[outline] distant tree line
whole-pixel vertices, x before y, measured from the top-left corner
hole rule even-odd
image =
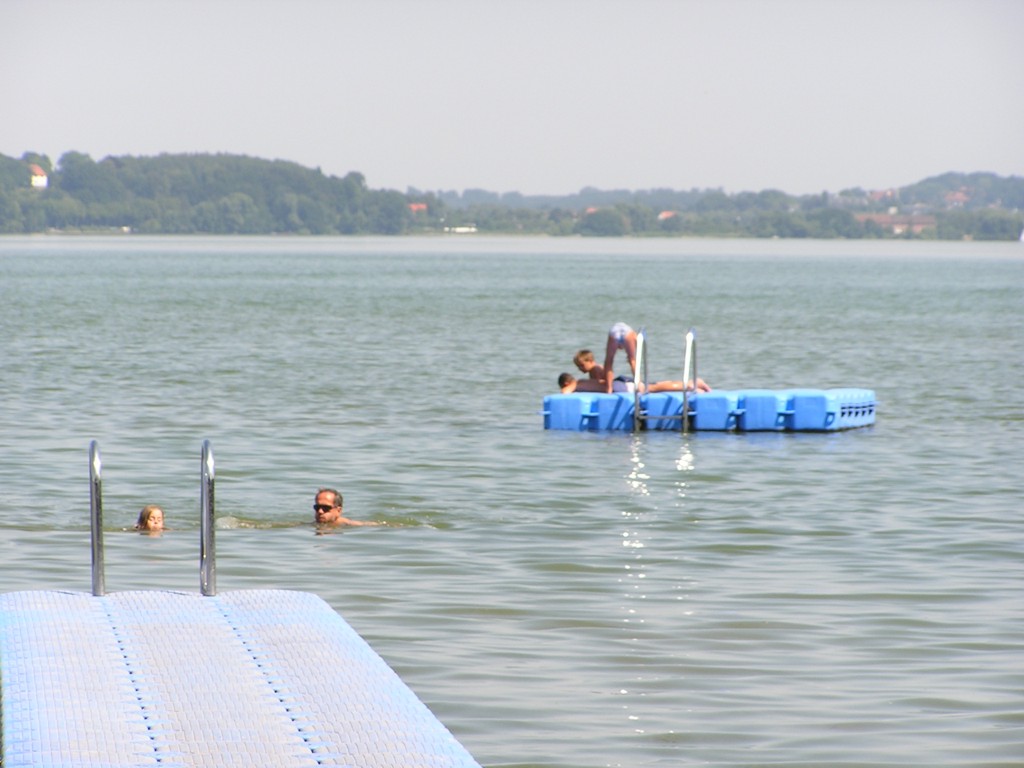
[[[359,172],[338,179],[291,163],[228,155],[163,155],[149,158],[109,157],[97,162],[81,152],[65,153],[54,170],[46,157],[27,155],[19,162],[0,156],[0,232],[35,232],[49,230],[127,229],[134,232],[158,234],[259,234],[282,233],[321,234],[401,234],[408,230],[409,214],[406,196],[398,192],[370,190]],[[34,163],[49,175],[45,190],[29,188],[29,167]]]
[[[394,235],[451,232],[601,236],[707,236],[805,238],[878,238],[897,237],[996,240],[1018,239],[1024,224],[1024,179],[986,173],[942,175],[882,193],[854,189],[796,197],[776,190],[727,194],[720,190],[602,190],[587,188],[568,196],[528,196],[513,192],[501,194],[480,190],[424,192],[369,189],[362,174],[354,171],[340,178],[292,163],[225,154],[166,154],[153,157],[107,157],[97,162],[84,153],[68,152],[54,166],[46,155],[28,152],[18,159],[0,155],[0,233],[127,231],[148,234],[213,234]],[[43,172],[45,184],[32,185],[33,166]]]

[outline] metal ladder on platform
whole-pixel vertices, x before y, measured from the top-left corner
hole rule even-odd
[[[200,591],[203,596],[216,596],[216,586],[214,504],[215,467],[212,450],[209,440],[202,442],[201,457],[201,486],[200,497],[201,519],[200,554]],[[94,440],[90,444],[89,455],[92,567],[92,592],[95,597],[105,595],[104,553],[102,519],[102,463],[98,442]]]
[[[685,337],[683,372],[683,402],[681,414],[672,415],[660,415],[654,418],[661,420],[681,420],[681,433],[686,434],[689,430],[689,395],[696,390],[697,374],[696,332],[691,326]],[[646,420],[650,418],[643,407],[642,396],[646,391],[648,383],[647,368],[647,341],[645,328],[640,328],[637,334],[636,359],[634,378],[638,379],[634,390],[634,433],[646,427]],[[688,381],[690,386],[685,386]]]

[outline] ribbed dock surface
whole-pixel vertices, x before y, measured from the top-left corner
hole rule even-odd
[[[307,593],[270,590],[227,592],[213,597],[165,591],[120,592],[98,597],[83,593],[31,591],[0,594],[0,714],[2,718],[2,765],[6,768],[111,768],[125,766],[208,766],[212,768],[327,766],[414,768],[480,766],[366,642],[323,600]]]

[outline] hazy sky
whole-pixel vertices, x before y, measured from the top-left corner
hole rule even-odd
[[[70,149],[92,156],[222,152],[289,160],[339,176],[359,170],[371,188],[518,191],[528,194],[566,194],[580,189],[723,188],[727,193],[775,188],[793,194],[900,186],[948,171],[986,171],[1024,177],[1024,0],[0,0],[0,154],[45,153],[55,162]]]

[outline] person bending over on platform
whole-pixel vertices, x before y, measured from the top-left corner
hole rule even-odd
[[[646,386],[640,385],[641,392],[652,393],[671,391],[682,391],[711,392],[711,388],[704,380],[698,377],[694,388],[693,382],[685,382],[690,386],[684,386],[684,382],[680,380],[669,380],[654,382]],[[575,392],[606,392],[603,382],[586,379],[577,379],[569,373],[562,373],[558,378],[559,387],[562,394],[567,394]],[[624,375],[613,380],[613,392],[635,392],[636,385]]]
[[[315,497],[314,508],[316,524],[325,525],[372,526],[382,525],[378,522],[352,520],[343,516],[343,497],[338,491],[332,488],[320,488]]]
[[[630,368],[629,374],[635,378],[637,334],[630,326],[622,322],[616,322],[609,331],[606,348],[606,354],[603,369],[603,373],[606,392],[610,393],[614,391],[614,384],[615,378],[613,370],[614,358],[619,349],[625,350]]]
[[[148,532],[164,531],[164,513],[161,507],[156,505],[146,505],[141,510],[135,528],[136,530]]]

